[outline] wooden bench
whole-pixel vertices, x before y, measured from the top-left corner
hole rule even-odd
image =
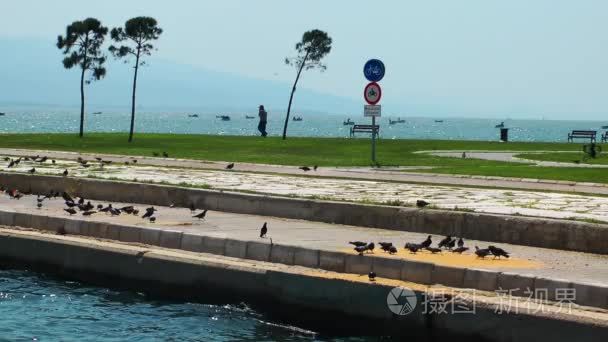
[[[607,131],[601,135],[601,142],[605,142],[608,141],[608,131]]]
[[[583,130],[573,130],[572,132],[568,134],[568,142],[570,142],[574,140],[572,139],[579,138],[590,139],[591,143],[596,141],[596,135],[597,131]]]
[[[380,126],[378,125],[373,126],[371,125],[353,125],[350,130],[350,138],[354,137],[355,133],[373,133],[372,129],[374,129],[377,136],[379,137],[379,130]]]

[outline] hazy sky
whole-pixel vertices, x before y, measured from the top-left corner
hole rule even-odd
[[[303,1],[273,0],[176,0],[172,1],[108,0],[94,2],[78,0],[22,0],[16,1],[0,0],[0,37],[21,38],[37,37],[53,41],[69,22],[90,16],[98,17],[106,26],[117,26],[132,16],[145,15],[156,17],[165,31],[159,44],[158,56],[164,59],[257,78],[292,82],[296,71],[283,65],[284,57],[292,54],[294,45],[305,30],[316,28],[328,31],[335,43],[327,60],[328,70],[324,73],[308,72],[302,77],[301,87],[357,99],[361,98],[365,82],[362,72],[363,63],[370,57],[382,58],[387,68],[387,75],[383,81],[383,103],[397,106],[407,113],[422,115],[452,114],[489,117],[574,118],[603,119],[608,107],[608,0],[482,0],[406,1],[311,0]]]

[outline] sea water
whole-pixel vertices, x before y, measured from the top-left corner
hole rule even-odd
[[[0,269],[0,341],[181,341],[311,341],[315,340],[332,341],[366,341],[363,337],[329,337],[308,329],[272,320],[265,314],[252,309],[246,303],[228,304],[212,304],[171,301],[149,298],[146,294],[133,291],[116,290],[88,285],[26,270]]]
[[[381,137],[385,139],[437,139],[460,140],[498,140],[500,136],[498,125],[504,120],[504,127],[509,129],[509,141],[540,141],[551,142],[566,141],[567,135],[571,130],[591,130],[604,131],[600,128],[608,122],[592,121],[526,120],[506,119],[438,118],[384,114],[377,122],[381,127]],[[139,111],[136,115],[135,132],[228,135],[257,135],[257,109],[247,112],[223,112],[205,113],[193,111]],[[0,111],[7,113],[0,117],[0,133],[43,132],[69,133],[78,132],[80,119],[79,109],[52,107],[48,109],[43,108],[3,107]],[[343,123],[348,119],[358,124],[371,124],[371,118],[365,118],[360,114],[341,114],[299,113],[295,111],[294,116],[302,117],[302,121],[288,121],[288,132],[289,136],[318,137],[349,137],[350,126]],[[102,114],[92,114],[92,109],[85,115],[85,132],[125,132],[129,130],[130,120],[130,113],[123,111],[98,109]],[[281,135],[284,123],[284,114],[270,111],[267,129],[271,137]],[[230,115],[230,121],[223,121],[218,115]],[[396,121],[399,117],[406,122],[392,124],[388,121]],[[255,117],[247,120],[246,115]],[[189,117],[195,113],[199,117]],[[360,137],[368,137],[363,133]]]

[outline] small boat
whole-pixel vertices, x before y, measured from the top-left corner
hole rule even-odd
[[[504,122],[501,122],[501,123],[495,126],[495,128],[504,128],[505,125]]]
[[[255,119],[255,116],[250,116],[246,115],[245,118],[248,119]]]
[[[231,120],[230,117],[231,116],[225,115],[216,115],[216,118],[220,118],[223,121],[229,121]]]
[[[397,118],[397,120],[391,120],[389,117],[389,124],[391,125],[399,123],[405,123],[405,120],[403,119]]]
[[[3,116],[7,113],[2,112],[0,112],[0,116]]]
[[[188,117],[193,118],[197,118],[200,116],[197,114],[189,114]]]
[[[349,117],[347,120],[343,122],[343,125],[353,125],[356,123],[352,121],[351,121]]]
[[[434,120],[435,123],[442,123],[445,121],[443,120]]]
[[[102,112],[100,111],[96,112],[91,113],[97,115],[99,114],[102,114]]]
[[[293,116],[292,121],[303,121],[303,118],[301,117],[294,117]]]
[[[603,125],[605,126],[601,126],[602,129],[608,129],[608,125]],[[0,114],[2,114],[1,112]]]

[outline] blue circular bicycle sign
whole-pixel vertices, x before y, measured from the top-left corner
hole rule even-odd
[[[373,82],[378,82],[384,78],[385,72],[385,67],[382,61],[378,59],[371,59],[366,62],[364,66],[364,75],[368,81]]]

